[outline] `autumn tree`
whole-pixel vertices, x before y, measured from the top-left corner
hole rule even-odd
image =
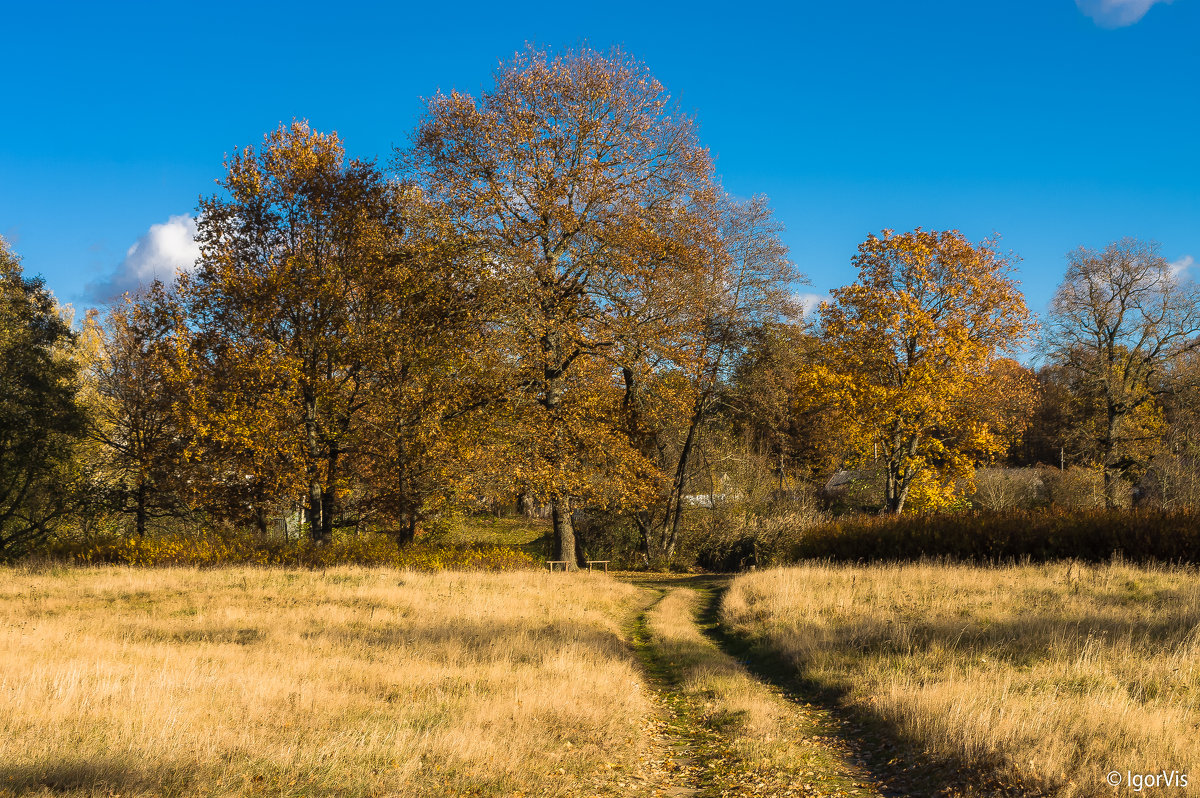
[[[1048,316],[1046,350],[1051,361],[1062,366],[1076,384],[1086,412],[1080,414],[1080,423],[1091,427],[1086,437],[1095,447],[1095,460],[1103,468],[1106,506],[1119,503],[1120,483],[1145,466],[1160,424],[1160,399],[1181,385],[1167,378],[1188,354],[1200,347],[1200,292],[1160,255],[1156,244],[1126,238],[1099,252],[1082,247],[1068,255],[1068,271],[1051,303]]]
[[[72,509],[73,449],[83,432],[85,417],[76,397],[79,387],[77,362],[72,354],[74,335],[41,280],[24,277],[18,258],[0,237],[0,556],[15,554],[50,533],[52,525]]]
[[[88,437],[98,446],[94,453],[107,504],[120,513],[133,516],[136,533],[144,536],[149,519],[177,515],[185,509],[182,482],[188,434],[179,424],[177,382],[175,378],[177,314],[163,286],[158,281],[145,292],[113,307],[102,327],[96,327],[99,346],[87,373],[89,418]]]
[[[832,301],[822,304],[823,366],[813,371],[813,390],[828,392],[841,407],[853,461],[863,462],[877,455],[885,477],[885,510],[901,513],[916,489],[926,507],[949,502],[955,480],[969,480],[974,464],[1003,452],[1013,425],[1000,410],[997,364],[1003,353],[1016,351],[1031,330],[1030,319],[1007,258],[998,253],[990,240],[974,245],[959,233],[918,230],[899,234],[887,229],[862,243],[853,261],[860,273],[854,285],[832,291]],[[1031,389],[1005,381],[1005,391]]]
[[[1200,507],[1200,347],[1180,357],[1160,380],[1162,431],[1155,443],[1149,473],[1150,479],[1143,479],[1144,495],[1156,501],[1166,508],[1176,509]]]
[[[440,209],[430,204],[418,189],[401,192],[407,228],[404,239],[404,256],[367,277],[370,292],[386,312],[376,314],[363,333],[382,344],[364,370],[367,398],[363,421],[365,434],[351,462],[357,477],[359,519],[372,519],[393,530],[399,543],[413,540],[420,522],[461,502],[477,488],[475,454],[489,438],[497,408],[506,402],[508,369],[496,360],[496,331],[486,323],[495,313],[498,287],[486,278],[485,264]]]
[[[656,453],[656,461],[668,477],[657,501],[635,514],[647,561],[671,561],[676,548],[693,456],[716,409],[719,397],[760,330],[793,321],[800,311],[792,299],[792,287],[804,279],[796,270],[781,239],[782,228],[773,215],[765,197],[760,195],[744,201],[726,197],[718,205],[717,230],[698,280],[688,283],[687,322],[680,326],[672,367],[687,377],[687,390],[676,390],[672,403],[658,409],[659,423],[640,422],[643,451]],[[637,385],[625,377],[626,405],[636,407]]]
[[[540,496],[551,507],[558,558],[574,563],[577,557],[572,515],[579,501],[638,504],[654,489],[655,467],[619,429],[621,393],[613,383],[619,367],[607,358],[620,343],[673,309],[649,310],[647,300],[668,272],[686,286],[706,262],[706,243],[715,226],[711,161],[697,140],[694,122],[675,108],[664,89],[639,62],[616,51],[606,55],[589,50],[552,56],[532,49],[499,67],[494,84],[478,100],[457,92],[432,98],[410,149],[400,157],[407,174],[452,215],[463,235],[473,240],[505,294],[505,312],[494,320],[506,343],[499,357],[512,366],[512,429],[525,437],[511,471],[514,480]],[[678,304],[687,294],[679,288],[661,295]]]
[[[731,379],[722,396],[723,411],[732,427],[748,437],[763,454],[769,456],[776,482],[776,490],[782,493],[802,479],[812,479],[827,473],[843,451],[835,407],[829,404],[829,398],[809,389],[806,379],[820,356],[820,341],[805,324],[768,322],[749,331],[744,351],[738,359]]]
[[[180,294],[195,332],[193,368],[219,387],[194,420],[218,449],[234,450],[242,461],[216,478],[236,482],[263,471],[273,480],[290,473],[291,481],[274,487],[305,498],[307,527],[315,541],[331,540],[339,490],[345,490],[347,461],[361,441],[367,374],[383,343],[369,333],[390,309],[374,289],[376,276],[399,260],[404,224],[396,186],[385,179],[373,163],[347,159],[339,137],[312,131],[305,123],[295,122],[266,136],[259,150],[247,148],[228,159],[222,194],[201,199],[197,236],[201,251],[195,272],[181,281]]]

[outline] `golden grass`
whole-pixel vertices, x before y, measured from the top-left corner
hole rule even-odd
[[[963,566],[921,565],[863,567],[807,566],[760,572],[736,578],[724,600],[721,622],[786,656],[810,680],[845,691],[849,704],[887,720],[920,745],[949,759],[991,767],[1061,797],[1111,794],[1105,774],[1189,773],[1193,791],[1200,781],[1200,575],[1194,570],[1058,564],[988,569]],[[1155,795],[1185,794],[1187,790],[1160,786]]]
[[[657,659],[686,703],[678,710],[705,733],[693,736],[693,744],[699,745],[697,768],[699,781],[715,794],[726,796],[807,796],[820,795],[867,796],[880,794],[866,782],[866,775],[847,762],[847,752],[835,746],[831,718],[814,708],[797,705],[756,679],[700,631],[695,622],[701,598],[695,590],[679,587],[671,589],[646,615],[646,628]]]
[[[612,766],[631,768],[648,744],[639,731],[650,708],[636,664],[620,633],[643,602],[642,590],[599,575],[421,573],[345,568],[321,572],[248,569],[187,570],[60,569],[50,572],[10,568],[0,570],[0,794],[109,795],[607,795]]]

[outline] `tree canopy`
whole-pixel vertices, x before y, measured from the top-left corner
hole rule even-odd
[[[558,55],[529,50],[498,69],[493,84],[478,100],[457,92],[432,98],[410,149],[399,155],[407,173],[453,220],[460,233],[478,247],[504,297],[504,311],[494,321],[503,332],[504,358],[513,368],[513,423],[521,427],[523,444],[512,464],[515,481],[550,504],[559,558],[573,566],[578,556],[571,518],[577,499],[637,506],[654,490],[655,466],[612,423],[621,396],[613,384],[614,368],[632,368],[654,348],[660,357],[694,332],[697,320],[688,300],[701,292],[707,269],[718,254],[717,191],[708,152],[699,145],[693,120],[680,112],[643,64],[619,52],[604,54],[589,50]]]
[[[856,282],[832,291],[814,319],[799,310],[800,275],[767,198],[726,193],[696,125],[642,63],[622,51],[527,49],[502,64],[478,98],[454,91],[428,100],[410,140],[387,165],[349,156],[341,137],[293,120],[227,158],[217,190],[199,200],[197,262],[170,285],[153,284],[101,315],[89,312],[79,337],[40,281],[27,279],[7,245],[1,246],[0,549],[14,552],[48,534],[82,497],[143,540],[174,523],[249,528],[263,540],[303,530],[311,552],[354,532],[383,533],[406,545],[425,532],[452,529],[461,513],[512,505],[552,518],[554,557],[574,567],[620,545],[628,561],[657,566],[674,562],[682,545],[696,561],[731,567],[754,560],[764,517],[871,509],[894,513],[1098,501],[1114,506],[1132,499],[1200,507],[1200,423],[1193,408],[1200,375],[1200,293],[1152,244],[1129,240],[1072,254],[1052,305],[1039,369],[1022,362],[1035,327],[1008,257],[992,239],[974,243],[956,230],[871,233],[855,254]],[[869,486],[844,501],[832,494],[851,482]],[[991,499],[974,488],[977,471],[992,481]],[[1001,466],[1029,467],[1019,480]]]
[[[814,389],[833,392],[860,462],[877,456],[883,465],[886,509],[901,512],[916,487],[924,502],[940,505],[951,499],[955,479],[969,479],[974,464],[1001,453],[1006,446],[1005,421],[997,416],[1000,396],[1031,390],[1021,384],[1000,386],[999,357],[1016,351],[1032,331],[1030,316],[1011,272],[1011,264],[988,240],[975,246],[957,231],[926,231],[919,229],[905,234],[886,230],[863,241],[854,260],[860,275],[853,285],[832,291],[832,300],[820,307],[825,352],[822,367],[814,373]]]
[[[1078,399],[1074,421],[1077,428],[1086,429],[1079,444],[1095,451],[1104,473],[1106,504],[1111,507],[1119,503],[1118,482],[1147,467],[1154,439],[1159,438],[1158,398],[1183,386],[1170,376],[1186,376],[1179,368],[1200,343],[1200,291],[1160,255],[1156,244],[1125,238],[1099,251],[1081,248],[1069,254],[1067,273],[1051,304],[1048,319],[1047,356],[1066,371]],[[1191,373],[1184,382],[1193,383]]]
[[[0,555],[15,554],[49,533],[51,524],[72,509],[72,447],[84,431],[84,415],[77,400],[79,367],[73,351],[75,336],[41,280],[25,278],[19,261],[6,242],[0,237]]]

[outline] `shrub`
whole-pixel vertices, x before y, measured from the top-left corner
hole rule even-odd
[[[1200,513],[1177,511],[1149,510],[1101,511],[977,513],[924,516],[868,516],[846,517],[806,530],[790,548],[790,559],[828,559],[840,561],[904,561],[931,557],[980,562],[1027,560],[1039,561],[1071,558],[1099,562],[1119,555],[1131,561],[1200,562]]]
[[[338,536],[327,546],[316,545],[310,539],[288,540],[228,531],[205,531],[140,537],[104,534],[85,539],[60,539],[46,546],[39,554],[50,559],[78,564],[115,564],[139,566],[176,566],[209,567],[229,565],[249,565],[320,568],[341,565],[381,566],[429,571],[446,570],[473,570],[504,571],[535,567],[539,564],[532,556],[513,547],[494,544],[432,544],[422,542],[401,546],[392,538],[382,535],[367,534]]]
[[[798,501],[787,503],[781,502],[762,508],[758,512],[724,513],[705,511],[706,524],[693,532],[694,536],[687,550],[694,550],[695,563],[706,570],[725,572],[743,570],[754,565],[758,567],[775,565],[786,561],[792,547],[806,535],[807,531],[822,524],[826,516],[816,509],[813,502]]]
[[[1103,473],[1100,469],[1072,466],[1064,470],[1045,468],[1040,471],[1045,485],[1048,502],[1055,508],[1068,511],[1088,510],[1102,508],[1105,502],[1104,494]],[[1119,497],[1122,506],[1129,506],[1128,495]]]
[[[574,522],[577,544],[589,559],[610,559],[614,568],[629,568],[644,565],[642,539],[632,518],[627,514],[608,512],[600,510],[587,510],[576,514]]]
[[[972,505],[982,510],[995,512],[1019,509],[1032,509],[1044,503],[1045,499],[1045,485],[1043,479],[1034,468],[981,468],[975,472],[975,490],[971,498]]]

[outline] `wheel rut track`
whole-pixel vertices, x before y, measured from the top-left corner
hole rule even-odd
[[[847,758],[845,749],[831,744],[827,736],[810,734],[828,721],[795,704],[777,688],[756,678],[727,651],[709,624],[728,578],[697,577],[678,579],[633,578],[629,580],[655,592],[653,597],[638,615],[630,638],[659,705],[661,743],[668,757],[667,780],[659,783],[654,794],[666,796],[879,796],[886,795],[861,766]],[[763,735],[764,745],[747,744],[746,734],[764,732],[761,716],[766,716],[770,734]],[[756,760],[759,753],[774,757],[772,762]],[[744,721],[746,715],[757,717],[758,723]],[[794,740],[779,741],[790,733]]]
[[[648,617],[667,595],[667,590],[655,589],[657,595],[637,614],[631,635],[631,641],[651,690],[657,716],[654,730],[660,746],[660,755],[663,766],[655,776],[654,794],[670,798],[688,798],[699,794],[700,776],[692,745],[672,722],[677,719],[672,705],[678,701],[670,676],[654,647],[648,624]]]
[[[720,602],[732,578],[727,576],[695,576],[691,577],[633,576],[626,580],[656,592],[638,617],[633,641],[649,682],[685,723],[668,726],[685,767],[678,769],[675,790],[660,795],[739,796],[779,795],[832,796],[915,796],[1028,798],[1045,794],[1029,786],[1000,781],[987,769],[951,760],[933,760],[886,719],[847,707],[843,692],[804,679],[796,666],[719,625]],[[711,769],[712,729],[705,727],[705,714],[696,711],[697,696],[689,693],[680,667],[662,658],[662,642],[651,633],[649,620],[667,597],[681,589],[697,595],[694,611],[685,620],[711,644],[715,667],[738,670],[754,687],[798,720],[795,736],[802,749],[806,746],[819,751],[827,767],[793,774],[793,782],[787,786],[779,779],[774,789],[743,788]]]

